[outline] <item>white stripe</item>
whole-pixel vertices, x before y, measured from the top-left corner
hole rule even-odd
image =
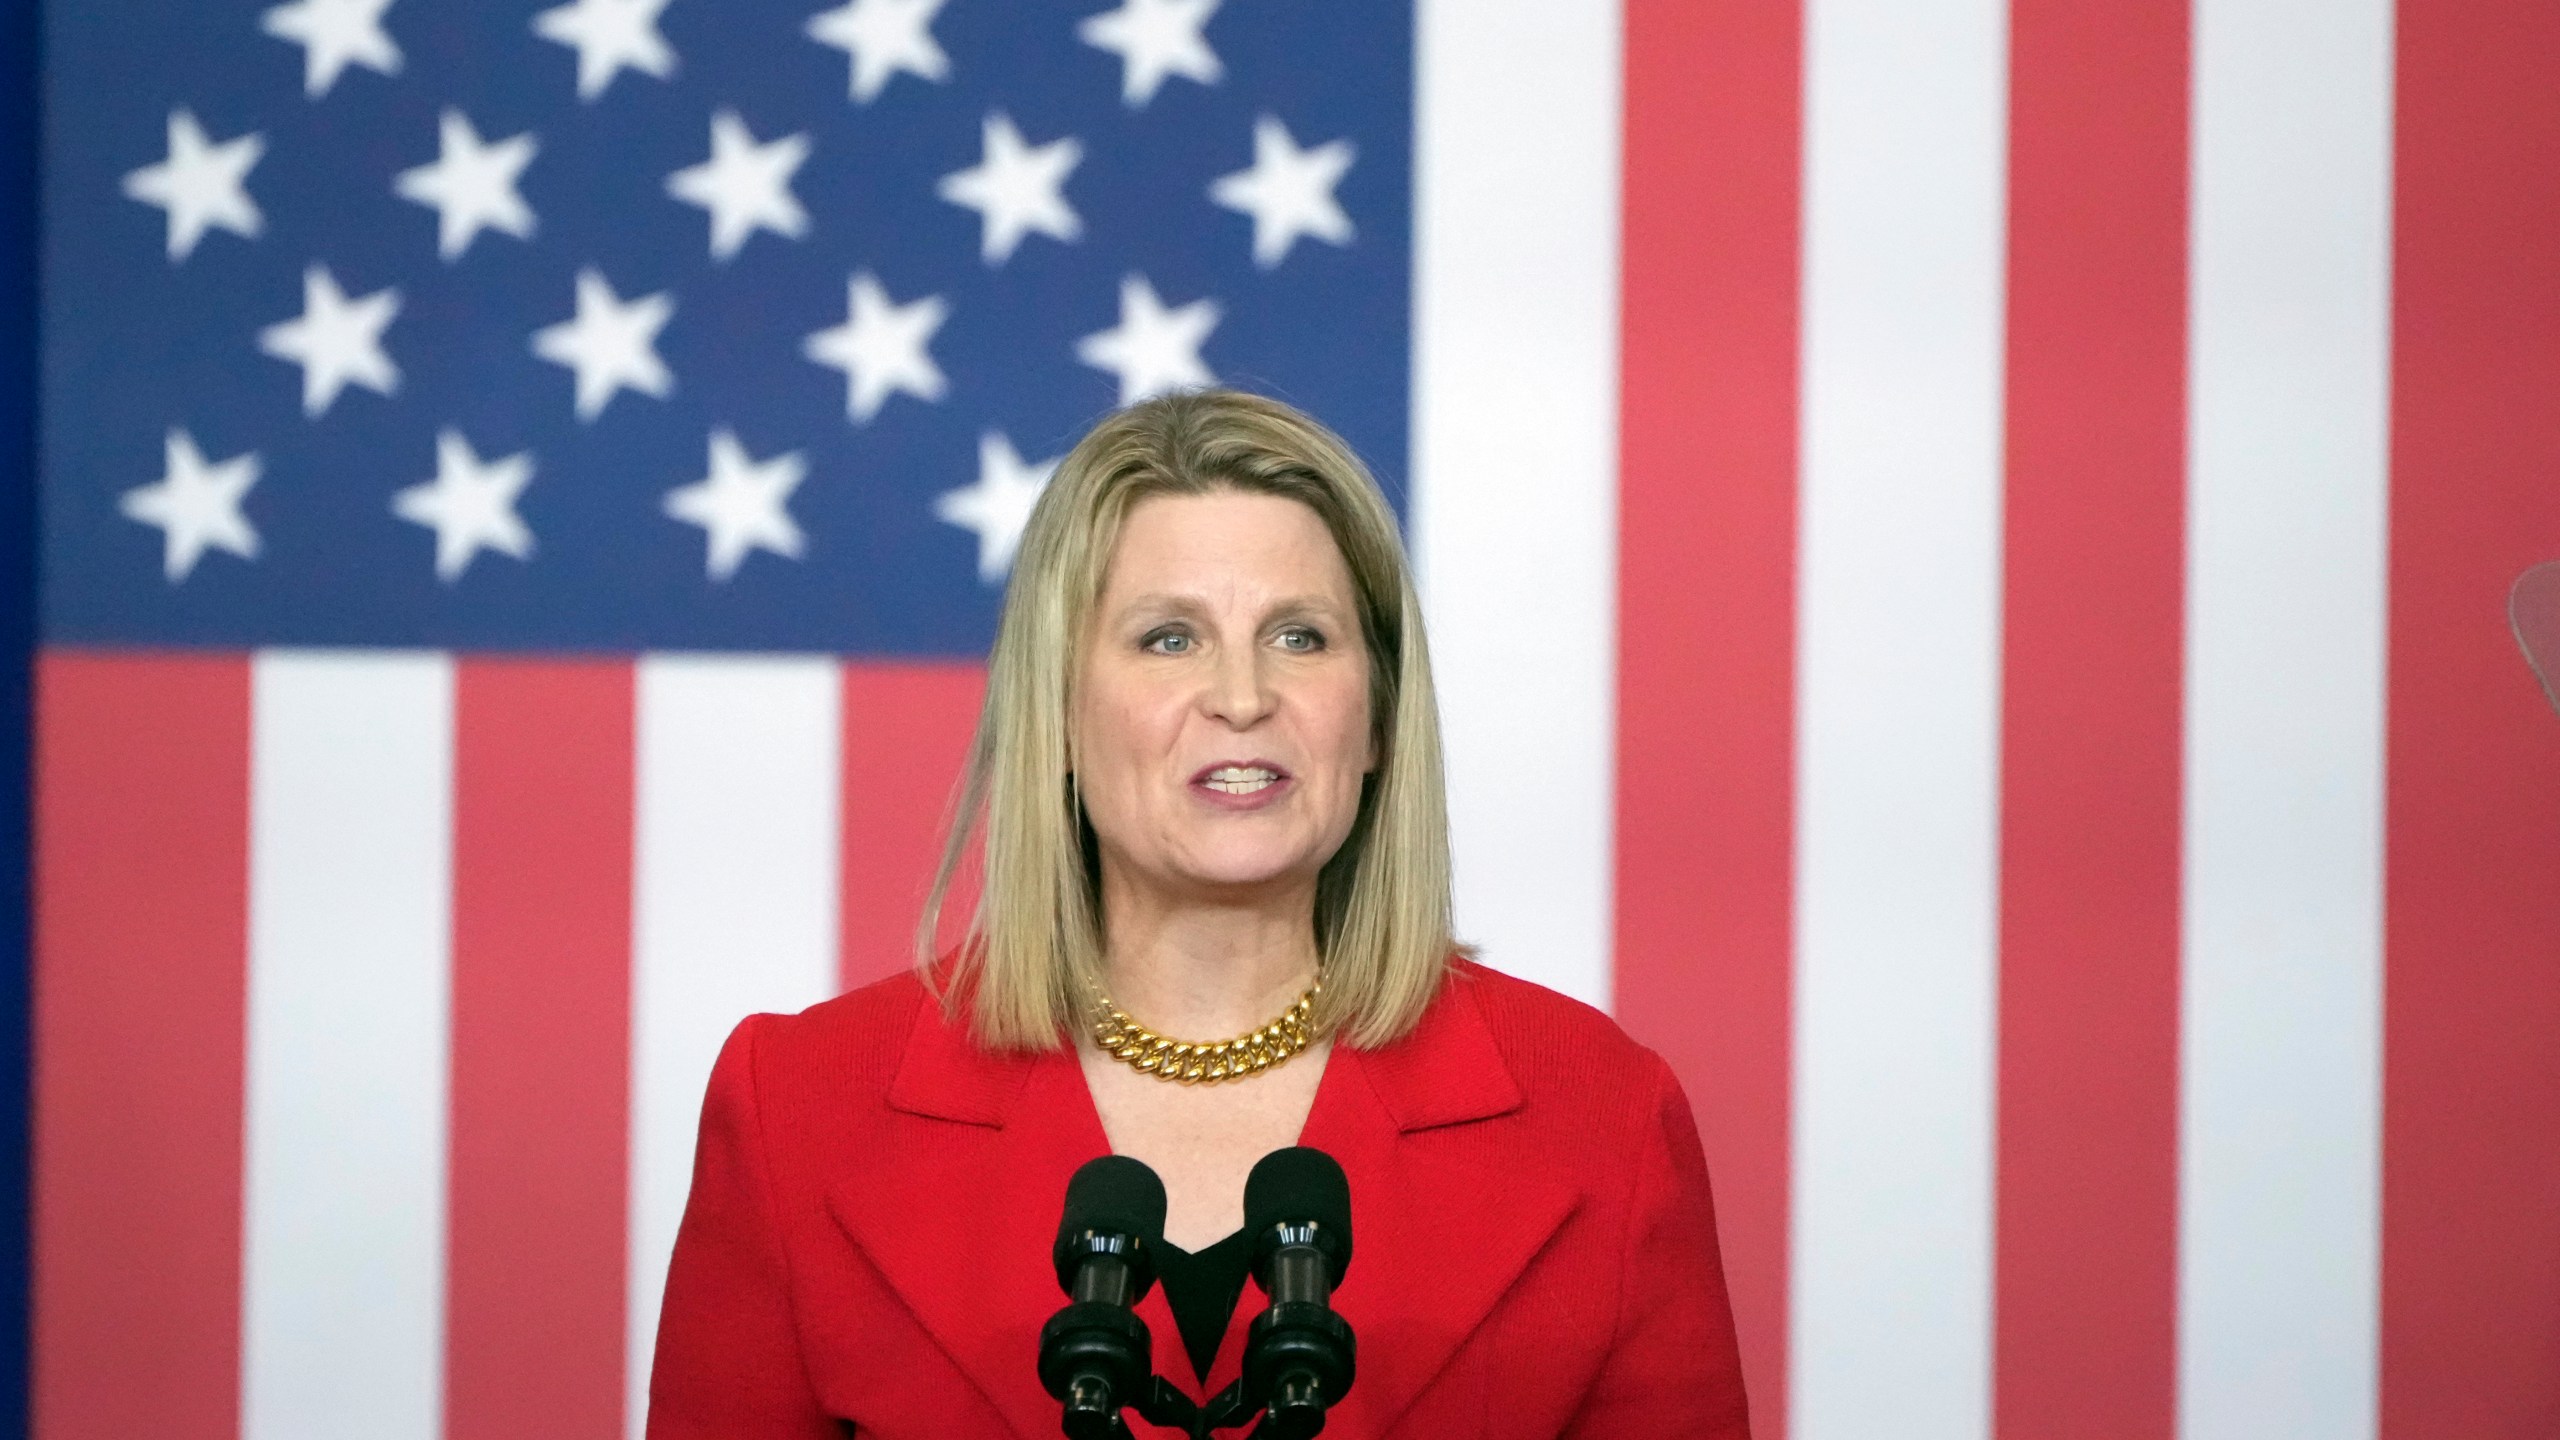
[[[254,659],[241,1423],[244,1440],[331,1440],[353,1434],[392,1440],[440,1440],[449,1013],[452,671],[442,656],[271,651]]]
[[[2186,1440],[2355,1440],[2375,1434],[2377,1315],[2392,17],[2389,0],[2204,0],[2195,9],[2183,1004],[2179,1419]]]
[[[1791,1433],[1801,1440],[1966,1440],[1988,1434],[1994,1057],[2007,15],[1998,0],[1814,0],[1807,27],[1800,636]]]
[[[1615,649],[1620,15],[1615,0],[1422,0],[1418,12],[1412,525],[1445,720],[1460,929],[1492,964],[1598,1004],[1609,998]]]
[[[637,668],[632,1104],[627,1433],[639,1437],[667,1260],[689,1188],[698,1120],[709,1070],[726,1035],[748,1013],[797,1011],[837,990],[839,670],[829,658],[645,657]]]

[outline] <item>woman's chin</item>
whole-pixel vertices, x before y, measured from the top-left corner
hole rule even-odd
[[[1196,856],[1170,870],[1166,877],[1170,888],[1209,898],[1230,897],[1239,900],[1276,892],[1293,892],[1313,883],[1322,863],[1297,852],[1282,856],[1263,854]]]

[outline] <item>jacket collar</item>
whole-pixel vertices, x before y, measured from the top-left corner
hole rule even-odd
[[[1334,1047],[1301,1139],[1340,1160],[1351,1179],[1358,1250],[1335,1301],[1361,1338],[1358,1379],[1335,1414],[1345,1434],[1384,1435],[1442,1369],[1578,1203],[1572,1184],[1522,1153],[1515,1125],[1500,1123],[1523,1108],[1524,1096],[1473,995],[1474,966],[1460,965],[1412,1035],[1376,1051]],[[839,1184],[829,1198],[837,1220],[959,1369],[1024,1440],[1056,1433],[1057,1411],[1034,1375],[1038,1328],[1061,1303],[1047,1259],[1066,1176],[1109,1148],[1073,1052],[1003,1056],[983,1050],[929,998],[921,1004],[887,1102],[903,1114],[964,1129],[917,1135],[888,1183]],[[1205,1389],[1195,1381],[1159,1289],[1139,1307],[1155,1335],[1158,1370],[1198,1399],[1237,1377],[1244,1333],[1262,1301],[1249,1283]]]
[[[1037,1054],[991,1052],[979,1046],[968,1033],[965,1017],[946,1018],[935,996],[928,991],[922,998],[887,1098],[891,1108],[911,1115],[1002,1129],[1020,1101],[1023,1089],[1043,1057]]]
[[[1477,967],[1465,962],[1456,967],[1418,1027],[1402,1041],[1375,1051],[1356,1052],[1359,1066],[1386,1114],[1400,1133],[1497,1118],[1520,1109],[1523,1094],[1495,1041],[1474,994]]]

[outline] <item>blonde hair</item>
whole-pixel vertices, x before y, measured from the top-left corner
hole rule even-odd
[[[1325,522],[1350,572],[1370,661],[1371,722],[1378,757],[1347,839],[1320,871],[1315,918],[1324,982],[1317,1023],[1360,1047],[1376,1047],[1408,1033],[1436,994],[1453,954],[1449,844],[1437,711],[1421,614],[1394,516],[1371,475],[1344,442],[1306,414],[1270,399],[1225,389],[1157,397],[1104,418],[1061,463],[1029,517],[1006,593],[984,703],[917,942],[918,961],[949,1012],[965,1002],[978,1041],[996,1049],[1054,1049],[1087,1009],[1103,961],[1097,854],[1069,775],[1069,713],[1089,619],[1125,518],[1142,499],[1230,490],[1284,497],[1305,504]],[[938,977],[933,964],[938,920],[975,838],[979,841],[981,893],[951,971]]]

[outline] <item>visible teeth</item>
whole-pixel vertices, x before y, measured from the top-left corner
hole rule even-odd
[[[1203,780],[1209,787],[1229,794],[1242,795],[1256,793],[1274,783],[1279,778],[1276,772],[1260,767],[1238,767],[1230,766],[1213,769]]]

